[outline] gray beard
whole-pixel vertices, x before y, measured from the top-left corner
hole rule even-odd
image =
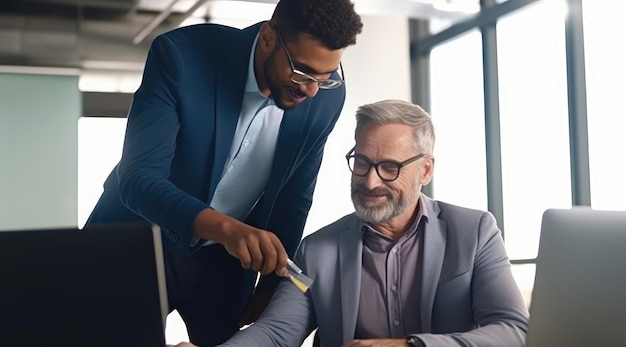
[[[418,188],[414,197],[406,197],[402,196],[394,197],[392,192],[385,189],[385,195],[389,201],[382,206],[378,204],[370,202],[364,202],[360,200],[358,195],[359,189],[355,187],[351,187],[351,196],[356,215],[361,219],[367,223],[380,224],[392,219],[407,211],[412,206],[413,206],[419,196],[419,190]]]

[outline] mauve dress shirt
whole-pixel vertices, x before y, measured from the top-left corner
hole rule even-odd
[[[363,236],[363,246],[361,291],[355,335],[355,339],[382,338],[400,338],[421,332],[419,283],[421,276],[420,240],[428,217],[421,198],[418,203],[419,211],[409,229],[396,241],[385,236],[363,222],[361,229]]]

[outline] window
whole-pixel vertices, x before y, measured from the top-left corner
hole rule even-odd
[[[431,12],[429,20],[429,32],[432,34],[437,34],[466,19],[480,12],[480,4],[478,0],[430,0],[428,1],[422,1],[424,4],[423,12]]]
[[[433,194],[436,199],[459,205],[483,210],[487,210],[487,193],[483,88],[482,71],[481,36],[477,30],[473,30],[468,33],[436,47],[432,50],[430,58],[431,74],[431,112],[436,133],[435,150],[435,168],[433,180]]]
[[[603,209],[626,210],[626,167],[623,163],[624,152],[626,145],[624,134],[626,130],[626,121],[623,110],[623,85],[626,80],[626,53],[622,47],[623,33],[626,27],[621,18],[622,13],[615,2],[583,0],[583,20],[585,52],[589,140],[590,177],[592,208]]]
[[[538,246],[542,213],[549,208],[569,208],[571,204],[571,195],[569,153],[569,133],[567,101],[565,45],[564,34],[564,9],[562,1],[543,1],[523,8],[499,21],[497,25],[501,122],[504,226],[508,254],[513,259],[526,259],[536,257]]]
[[[121,157],[126,120],[125,118],[81,117],[78,124],[78,227],[82,228],[103,191],[102,187],[106,178]]]

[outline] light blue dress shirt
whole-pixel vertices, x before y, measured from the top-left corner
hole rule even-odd
[[[258,34],[251,48],[247,78],[241,111],[228,158],[210,204],[213,209],[243,222],[264,192],[273,162],[277,139],[284,111],[275,105],[273,100],[260,93],[254,70],[254,56]],[[214,241],[205,241],[205,245],[214,244]],[[192,247],[198,241],[192,240]]]

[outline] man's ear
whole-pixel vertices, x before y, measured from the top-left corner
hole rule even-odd
[[[265,22],[262,26],[260,30],[259,37],[259,48],[261,48],[263,52],[268,53],[272,50],[277,43],[277,35],[275,30],[269,22]]]
[[[428,156],[424,158],[422,165],[422,169],[420,173],[420,184],[423,185],[427,185],[431,181],[434,170],[434,164],[435,160],[434,156],[430,155],[428,155]]]

